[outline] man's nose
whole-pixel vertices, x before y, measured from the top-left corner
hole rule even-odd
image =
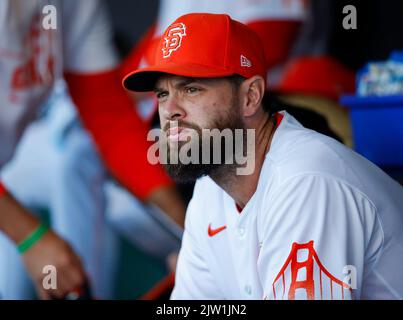
[[[164,113],[164,117],[168,120],[177,120],[181,119],[185,116],[185,112],[181,105],[180,101],[174,96],[170,96],[166,102],[165,102],[163,111]]]

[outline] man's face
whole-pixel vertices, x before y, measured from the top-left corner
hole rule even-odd
[[[232,130],[244,128],[240,114],[237,91],[229,80],[224,78],[206,79],[198,79],[173,76],[162,76],[156,84],[155,91],[158,101],[161,127],[168,141],[168,156],[173,148],[176,153],[186,144],[197,144],[202,157],[202,129],[217,129],[222,130],[228,128]],[[188,182],[193,181],[202,176],[211,174],[224,166],[222,164],[202,163],[201,158],[198,164],[182,164],[179,158],[179,164],[167,164],[166,168],[169,174],[176,180],[180,182]],[[211,159],[216,151],[211,145],[210,150]],[[190,137],[190,132],[197,133],[198,138]],[[225,163],[222,156],[222,163]]]

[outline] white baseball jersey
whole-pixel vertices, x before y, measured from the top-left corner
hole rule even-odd
[[[401,299],[403,295],[403,278],[400,273],[403,260],[403,188],[372,163],[334,140],[304,127],[286,112],[281,112],[283,118],[273,137],[270,149],[266,156],[255,193],[240,214],[233,199],[207,176],[198,180],[186,216],[185,230],[176,273],[176,283],[171,299]]]
[[[61,78],[64,70],[86,73],[106,70],[114,67],[117,62],[117,57],[110,44],[111,34],[107,21],[104,8],[98,0],[29,0],[1,0],[0,5],[0,145],[0,167],[10,158],[17,142],[26,126],[35,116],[39,108],[52,89],[55,79]],[[56,29],[47,29],[51,22],[55,22]],[[52,4],[53,8],[45,7]]]

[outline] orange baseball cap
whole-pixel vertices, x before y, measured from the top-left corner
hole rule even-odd
[[[289,93],[296,93],[312,95],[320,95],[338,101],[342,93],[354,93],[355,89],[355,76],[354,72],[348,69],[337,60],[329,56],[303,56],[291,60],[286,66],[283,77],[280,82],[277,88],[272,88],[277,92],[286,94]]]
[[[264,51],[263,46],[259,37],[255,32],[240,22],[233,20],[226,14],[191,13],[181,16],[166,29],[160,40],[155,53],[154,64],[148,67],[135,70],[124,77],[123,86],[127,89],[133,91],[152,91],[158,78],[162,73],[195,78],[215,78],[229,76],[237,74],[249,78],[255,75],[261,75],[265,80],[266,74]]]

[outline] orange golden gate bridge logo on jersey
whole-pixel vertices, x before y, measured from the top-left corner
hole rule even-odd
[[[273,292],[273,296],[274,300],[287,298],[294,301],[297,290],[301,290],[306,294],[306,298],[310,300],[319,299],[344,299],[346,293],[351,294],[352,290],[351,286],[336,278],[322,265],[314,248],[314,241],[303,244],[293,243],[291,251],[285,263],[273,282],[272,286]],[[298,262],[300,253],[305,253],[306,259]]]
[[[163,54],[163,58],[167,58],[168,57],[181,46],[182,40],[183,37],[186,36],[186,28],[184,24],[182,23],[175,23],[170,26],[166,33],[166,35],[164,38],[164,42],[162,50]]]

